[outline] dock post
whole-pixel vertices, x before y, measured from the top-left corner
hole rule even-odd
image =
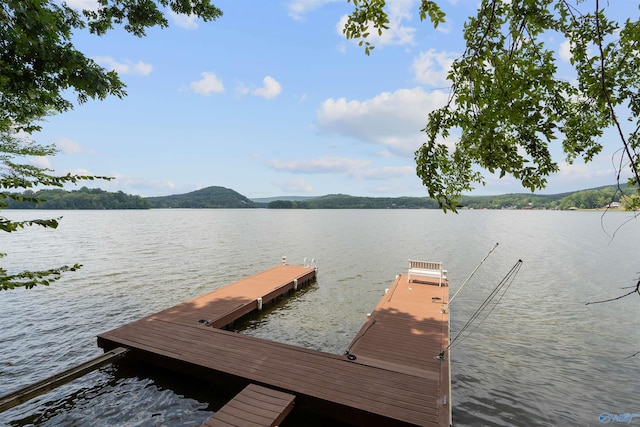
[[[263,304],[263,302],[262,297],[258,297],[260,298],[257,298],[257,308],[258,310],[262,310]]]
[[[293,287],[295,291],[296,290],[298,289],[298,279],[294,279],[293,283],[294,285]]]

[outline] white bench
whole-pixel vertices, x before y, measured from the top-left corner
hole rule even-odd
[[[410,283],[413,277],[421,277],[438,280],[439,286],[442,286],[442,283],[446,278],[447,271],[442,269],[442,262],[429,262],[425,261],[409,260],[408,263],[408,282]]]

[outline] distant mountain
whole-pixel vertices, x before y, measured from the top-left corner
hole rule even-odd
[[[632,187],[610,185],[586,190],[558,194],[546,195],[528,193],[508,194],[493,196],[464,196],[460,198],[459,209],[552,209],[565,210],[577,208],[582,209],[598,209],[615,206],[624,207],[626,202],[620,189],[628,196],[635,191]],[[275,200],[268,203],[266,207],[274,209],[439,209],[437,203],[432,199],[425,197],[398,197],[394,198],[378,197],[359,197],[341,194],[332,194],[323,196],[296,201],[286,200]]]
[[[66,191],[61,189],[19,192],[16,197],[0,197],[0,209],[137,209],[160,208],[227,208],[232,209],[245,208],[294,209],[439,209],[435,201],[427,197],[361,197],[342,194],[331,194],[317,197],[299,196],[286,196],[251,200],[233,190],[224,187],[212,186],[189,193],[158,197],[143,197],[127,195],[121,192],[112,193],[97,189],[89,189],[85,187],[75,191]],[[459,209],[596,209],[628,206],[628,196],[634,197],[636,189],[630,187],[610,185],[579,191],[548,195],[527,193],[507,194],[492,196],[463,196],[460,200]],[[23,200],[19,204],[14,198]],[[34,199],[40,202],[34,204]]]
[[[149,203],[151,208],[257,208],[256,203],[233,190],[224,187],[212,186],[188,193],[175,195],[145,198]]]

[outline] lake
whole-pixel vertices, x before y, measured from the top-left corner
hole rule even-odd
[[[632,291],[640,273],[640,222],[627,212],[507,211],[462,211],[456,215],[434,210],[182,210],[133,211],[2,211],[9,219],[63,217],[57,230],[34,228],[0,236],[0,252],[7,252],[2,265],[11,272],[79,263],[84,267],[49,287],[0,292],[0,396],[101,354],[95,335],[279,264],[283,255],[289,264],[302,264],[305,256],[318,264],[318,282],[241,325],[242,333],[335,353],[342,354],[397,273],[406,273],[407,258],[443,262],[448,272],[451,296],[467,281],[451,305],[451,335],[453,339],[520,258],[523,266],[498,304],[451,347],[454,426],[602,425],[602,421],[620,422],[625,414],[638,415],[630,422],[640,424],[640,356],[629,357],[640,350],[640,297],[636,294],[616,301],[587,305]],[[225,401],[225,392],[191,380],[125,366],[108,366],[0,415],[0,426],[56,425],[197,426]],[[497,242],[498,246],[467,282],[470,275]],[[306,424],[294,418],[284,425]]]

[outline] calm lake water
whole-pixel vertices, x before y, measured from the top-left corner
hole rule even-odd
[[[0,292],[0,396],[101,354],[94,337],[100,333],[276,265],[286,256],[290,264],[301,264],[306,256],[317,260],[318,281],[261,316],[242,324],[244,333],[316,349],[342,354],[397,273],[404,273],[409,258],[444,262],[454,294],[496,243],[500,243],[451,304],[451,334],[456,334],[520,258],[524,265],[504,297],[486,319],[451,348],[454,426],[602,425],[599,416],[615,425],[615,415],[638,414],[630,423],[640,425],[640,356],[628,358],[640,350],[640,297],[635,295],[613,302],[589,305],[585,303],[616,297],[633,289],[640,270],[640,222],[625,212],[463,211],[456,215],[433,210],[248,210],[53,211],[2,211],[11,219],[64,216],[57,231],[34,228],[0,236],[0,251],[9,253],[2,261],[7,270],[42,269],[78,262],[85,266],[50,287]],[[183,378],[117,365],[102,369],[0,415],[0,425],[197,426],[224,402],[225,392]],[[287,425],[306,425],[294,418]]]

